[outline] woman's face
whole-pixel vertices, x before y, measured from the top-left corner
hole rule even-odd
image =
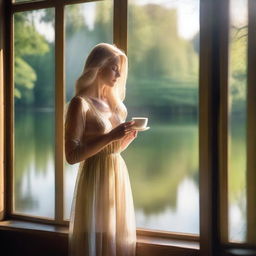
[[[113,87],[117,80],[120,76],[120,57],[118,56],[108,62],[105,67],[104,66],[100,72],[100,77],[103,82],[105,85]]]

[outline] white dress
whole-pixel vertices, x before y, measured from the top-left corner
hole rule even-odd
[[[74,193],[70,218],[69,235],[69,256],[135,256],[136,252],[136,227],[133,200],[128,171],[125,163],[120,153],[120,140],[108,144],[108,145],[95,155],[80,163]],[[99,125],[106,126],[101,128],[106,132],[112,128],[108,119],[102,115],[89,99],[83,97],[83,101],[90,109],[90,114],[94,116]],[[83,112],[81,109],[81,116]]]

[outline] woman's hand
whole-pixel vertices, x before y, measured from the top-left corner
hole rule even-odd
[[[125,150],[133,140],[137,137],[138,131],[134,130],[130,132],[121,139],[121,151]]]
[[[112,141],[116,140],[121,139],[133,131],[134,131],[132,127],[133,126],[135,122],[133,121],[128,121],[130,122],[126,122],[119,125],[110,131],[109,134],[110,138]]]

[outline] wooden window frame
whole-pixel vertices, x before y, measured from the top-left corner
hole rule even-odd
[[[200,91],[199,95],[200,99],[200,173],[200,251],[201,255],[213,256],[224,255],[256,255],[256,222],[255,217],[256,211],[255,196],[256,162],[255,154],[256,150],[256,136],[255,132],[256,126],[256,75],[254,69],[256,62],[256,36],[255,32],[256,24],[256,1],[252,0],[248,0],[248,63],[247,104],[247,209],[248,214],[247,217],[249,233],[247,238],[248,242],[242,243],[228,241],[228,234],[228,133],[228,55],[229,33],[229,0],[201,0],[200,10],[200,43]]]
[[[91,2],[91,0],[43,0],[12,3],[11,0],[8,0],[5,7],[7,11],[6,16],[6,29],[11,32],[6,35],[6,66],[7,66],[5,75],[7,79],[6,94],[6,103],[8,106],[7,121],[6,139],[10,142],[5,146],[9,156],[6,163],[6,167],[8,170],[6,180],[7,178],[6,201],[6,218],[20,220],[25,220],[48,224],[68,225],[68,221],[65,221],[63,215],[63,181],[64,159],[64,127],[63,129],[64,117],[63,108],[65,101],[65,92],[64,87],[65,81],[64,72],[65,68],[64,53],[65,34],[64,21],[64,8],[66,5]],[[13,203],[12,201],[13,161],[14,157],[13,146],[14,141],[12,136],[14,131],[13,114],[14,107],[13,96],[13,84],[14,80],[13,75],[13,44],[14,40],[13,35],[13,15],[18,12],[37,10],[46,8],[55,8],[55,57],[56,61],[55,76],[56,91],[55,102],[56,109],[55,114],[56,125],[55,126],[55,183],[55,218],[54,220],[21,214],[13,213],[12,208]],[[127,12],[128,0],[114,0],[114,19],[113,23],[114,35],[114,43],[127,53]],[[160,237],[181,238],[185,238],[190,241],[198,240],[198,236],[194,236],[190,234],[185,235],[181,233],[150,231],[146,229],[138,229],[138,233],[142,235],[147,235]],[[95,2],[100,0],[93,0]]]
[[[5,129],[4,122],[5,118],[4,113],[4,64],[3,54],[4,48],[4,39],[3,39],[5,23],[4,25],[4,19],[0,19],[0,32],[1,30],[0,37],[0,220],[4,218],[5,211],[4,213],[5,206],[4,208],[5,202],[4,193],[5,189],[4,162],[5,157],[4,154],[5,141],[4,140]],[[0,3],[0,17],[4,17],[4,8],[3,1],[1,0]]]
[[[228,168],[227,163],[227,138],[228,140],[227,120],[228,106],[227,101],[228,91],[227,87],[228,67],[228,42],[229,20],[229,0],[201,0],[200,5],[200,68],[199,117],[199,142],[200,158],[199,162],[200,188],[200,251],[201,255],[214,256],[220,255],[224,243],[228,243],[228,209],[227,172]]]
[[[92,2],[91,0],[43,0],[12,3],[11,0],[8,0],[5,7],[8,11],[6,16],[6,29],[11,32],[6,35],[6,65],[7,67],[5,75],[7,79],[6,94],[6,103],[9,107],[8,108],[6,128],[6,138],[8,142],[6,146],[6,150],[9,154],[6,164],[6,169],[9,170],[6,174],[7,186],[5,193],[6,201],[6,211],[5,218],[7,219],[31,221],[41,223],[62,225],[67,226],[69,222],[64,219],[63,212],[63,181],[64,159],[64,126],[63,128],[64,118],[63,108],[65,101],[65,92],[64,88],[65,80],[64,69],[65,71],[64,48],[65,39],[64,16],[64,7],[68,5],[81,3]],[[13,115],[14,108],[13,85],[14,81],[13,74],[13,45],[14,41],[13,34],[13,15],[18,12],[37,10],[46,8],[55,8],[55,58],[56,62],[55,75],[56,86],[55,103],[56,108],[55,115],[56,124],[55,127],[55,219],[53,220],[48,218],[32,216],[27,214],[13,213],[12,191],[13,171],[14,147],[13,149],[14,140],[12,135],[14,130]],[[127,53],[127,25],[128,15],[127,11],[128,5],[128,0],[113,0],[114,5],[113,30],[113,42]],[[189,234],[161,231],[153,231],[141,228],[137,230],[138,235],[156,237],[181,239],[189,241],[198,241],[200,236]],[[101,0],[92,0],[95,2]]]

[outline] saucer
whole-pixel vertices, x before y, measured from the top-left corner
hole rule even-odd
[[[145,127],[141,128],[133,128],[134,130],[139,131],[145,131],[151,128],[149,127]]]

